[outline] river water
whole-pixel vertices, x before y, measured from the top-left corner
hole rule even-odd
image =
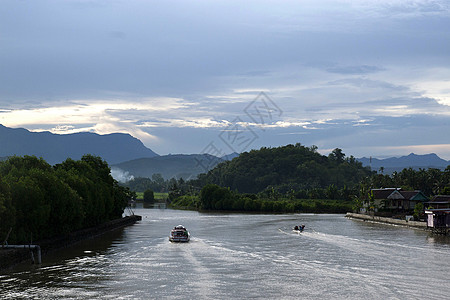
[[[43,257],[43,264],[37,267],[26,263],[0,274],[0,299],[244,299],[321,299],[325,298],[344,299],[448,299],[450,292],[450,238],[435,236],[423,231],[387,225],[374,224],[348,219],[341,215],[285,214],[276,215],[228,214],[216,214],[164,209],[152,209],[136,208],[135,213],[143,217],[142,221],[136,224]],[[168,241],[168,235],[171,228],[179,224],[185,225],[191,233],[191,242],[186,244],[173,244]],[[294,233],[291,228],[302,223],[307,226],[302,234]]]

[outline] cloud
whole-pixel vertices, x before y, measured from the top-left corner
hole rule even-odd
[[[187,107],[191,104],[180,99],[170,98],[157,98],[151,99],[147,98],[140,102],[129,103],[125,101],[121,103],[111,103],[101,100],[91,100],[89,104],[85,104],[78,100],[72,100],[70,105],[62,106],[53,106],[42,108],[37,108],[9,110],[0,114],[0,123],[6,126],[13,127],[20,127],[25,126],[36,131],[49,131],[54,133],[63,134],[87,131],[103,134],[118,132],[129,133],[138,138],[148,141],[157,141],[156,137],[140,129],[136,124],[142,120],[138,117],[147,117],[151,114],[157,116],[164,112],[171,111]]]
[[[254,77],[269,76],[271,73],[271,71],[267,70],[256,70],[254,71],[249,71],[238,74],[237,74],[238,76],[249,77]]]
[[[403,19],[407,18],[428,17],[448,16],[450,10],[450,6],[447,1],[425,0],[415,0],[413,1],[401,1],[397,2],[387,1],[383,1],[380,6],[378,10],[380,14],[385,15],[389,15],[396,18]]]
[[[214,120],[207,118],[201,119],[164,119],[151,122],[145,122],[139,125],[141,127],[150,127],[148,128],[157,127],[173,127],[180,128],[184,127],[199,128],[223,128],[229,126],[230,122],[226,120]]]
[[[341,145],[347,149],[364,149],[361,143],[369,137],[377,141],[376,146],[419,145],[414,139],[414,134],[424,134],[429,145],[439,145],[438,135],[447,136],[445,129],[449,122],[450,92],[448,79],[450,75],[449,43],[450,11],[448,1],[425,0],[331,1],[246,1],[209,2],[187,1],[180,2],[110,1],[74,1],[58,2],[45,0],[24,4],[18,1],[6,1],[1,7],[8,12],[0,17],[0,83],[0,122],[6,126],[65,133],[88,131],[100,133],[127,132],[141,139],[151,148],[160,153],[190,151],[195,153],[203,149],[205,139],[213,140],[239,116],[243,124],[257,131],[259,137],[252,146],[276,145],[295,142],[299,139],[329,149]],[[245,108],[262,91],[269,95],[284,113],[278,118],[259,125],[245,114]]]
[[[363,65],[359,65],[357,66],[340,66],[328,67],[326,70],[331,73],[346,74],[368,74],[383,71],[386,69],[379,67],[375,66]]]
[[[357,102],[340,102],[332,104],[328,104],[321,106],[316,106],[307,108],[307,112],[309,112],[311,117],[322,118],[327,117],[331,120],[352,120],[352,122],[359,122],[360,119],[373,120],[377,118],[386,116],[399,118],[409,116],[440,116],[444,118],[450,118],[450,110],[448,106],[440,104],[434,99],[420,97],[416,98],[411,98],[392,98],[369,101]]]
[[[396,85],[385,81],[378,80],[374,80],[358,77],[360,78],[345,78],[333,81],[328,83],[328,85],[335,86],[344,86],[348,87],[349,86],[358,88],[363,89],[380,89],[392,91],[397,91],[406,92],[410,90],[409,87]]]

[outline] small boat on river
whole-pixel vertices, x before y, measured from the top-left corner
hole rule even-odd
[[[186,228],[182,225],[177,225],[179,226],[175,226],[171,231],[169,237],[169,241],[172,242],[189,242],[190,238],[190,234]]]
[[[296,225],[293,229],[293,231],[299,233],[303,232],[303,231],[305,227],[305,225],[301,224],[303,225],[298,226]]]

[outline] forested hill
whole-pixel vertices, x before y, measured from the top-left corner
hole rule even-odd
[[[315,146],[307,147],[298,144],[272,148],[263,148],[244,153],[232,160],[220,164],[206,174],[201,174],[196,182],[200,186],[210,183],[216,184],[246,193],[258,193],[270,187],[274,187],[280,192],[295,190],[317,188],[324,188],[334,184],[337,188],[345,187],[352,187],[358,184],[363,177],[369,176],[371,172],[368,167],[364,167],[352,155],[347,159],[341,149],[336,148],[327,156],[322,155],[317,152]]]

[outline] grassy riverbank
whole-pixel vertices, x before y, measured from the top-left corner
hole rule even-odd
[[[275,200],[260,198],[251,199],[251,198],[243,196],[234,198],[223,199],[214,202],[214,204],[206,208],[202,204],[200,196],[194,196],[186,195],[178,198],[171,202],[170,207],[178,209],[221,211],[252,212],[259,213],[259,212],[270,213],[345,213],[352,210],[352,202],[343,200],[313,199],[296,199],[292,200],[284,198]]]
[[[155,202],[165,202],[168,198],[169,193],[165,192],[154,192],[154,196]],[[136,192],[137,197],[136,198],[137,201],[143,201],[144,197],[144,192]]]

